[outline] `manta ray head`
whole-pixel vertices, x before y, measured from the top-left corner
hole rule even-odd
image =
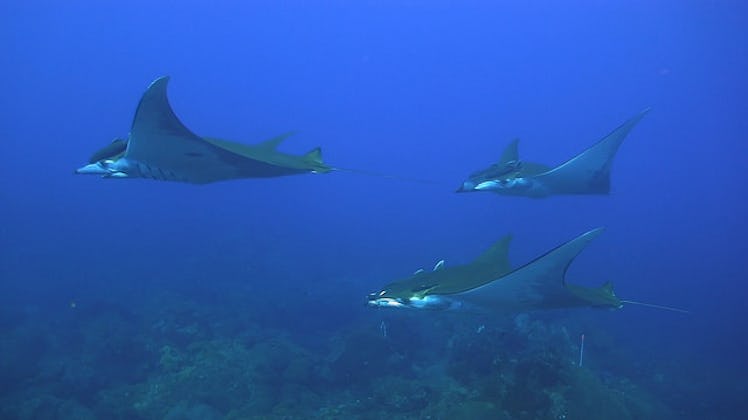
[[[123,159],[111,160],[110,158],[85,165],[75,170],[75,174],[98,175],[107,178],[125,178],[129,176],[126,170],[128,166],[123,164]]]
[[[503,195],[532,197],[535,198],[540,198],[548,196],[551,192],[547,185],[533,177],[519,176],[519,174],[513,174],[506,177],[483,179],[475,179],[471,178],[465,181],[461,187],[455,192],[466,192],[487,191]]]
[[[389,293],[386,289],[378,292],[370,293],[367,297],[367,306],[382,308],[402,308],[417,309],[440,310],[446,310],[457,309],[460,307],[460,303],[444,296],[437,295],[409,294],[401,296],[396,296]]]
[[[531,187],[532,183],[528,178],[515,177],[513,178],[502,178],[483,181],[475,186],[474,189],[478,191],[487,190],[497,191],[498,190],[526,190]]]
[[[367,297],[367,306],[373,307],[392,308],[406,308],[407,301],[401,298],[396,298],[392,297],[382,296],[378,293],[370,293]]]
[[[470,174],[467,180],[458,188],[456,192],[490,191],[503,192],[515,191],[520,190],[524,191],[532,187],[532,182],[528,179],[520,176],[522,168],[522,162],[517,160],[512,160],[504,163],[494,164],[487,168]]]

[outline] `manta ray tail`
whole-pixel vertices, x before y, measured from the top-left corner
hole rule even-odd
[[[397,175],[389,174],[373,171],[350,168],[339,167],[335,167],[333,170],[342,172],[346,172],[361,175],[389,179],[399,181],[435,185],[449,185],[444,183],[432,180],[418,178],[406,177]]]
[[[628,134],[649,111],[647,108],[625,122],[591,147],[564,163],[546,173],[539,176],[543,178],[543,182],[557,193],[584,194],[607,194],[610,190],[610,172],[613,160],[621,144]]]
[[[685,313],[690,313],[690,311],[673,307],[655,304],[641,302],[628,300],[621,300],[622,303],[629,304],[637,305],[651,308],[665,310],[674,312]]]

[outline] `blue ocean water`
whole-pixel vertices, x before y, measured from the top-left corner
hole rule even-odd
[[[1,168],[0,418],[743,418],[746,362],[746,172],[748,9],[737,1],[635,2],[423,2],[157,2],[25,1],[0,4],[3,59],[0,100]],[[688,309],[687,315],[633,306],[614,311],[583,309],[488,317],[373,310],[364,306],[366,295],[444,257],[448,264],[466,263],[504,233],[515,235],[510,256],[516,266],[598,225],[607,229],[569,268],[569,281],[592,286],[612,280],[620,297]],[[330,165],[435,181],[429,184],[344,172],[196,185],[140,180],[113,180],[71,175],[95,149],[128,132],[136,104],[151,80],[170,74],[169,97],[177,115],[195,132],[252,144],[290,130],[298,131],[281,149],[298,154],[320,145]],[[542,199],[452,193],[469,173],[494,162],[511,139],[520,138],[521,157],[554,165],[574,155],[647,106],[653,109],[625,140],[614,162],[610,196],[561,196]],[[585,366],[574,368],[581,333],[585,334]]]

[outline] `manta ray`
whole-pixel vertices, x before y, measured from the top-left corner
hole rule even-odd
[[[405,308],[424,310],[512,313],[550,309],[584,307],[619,309],[626,303],[646,306],[680,312],[686,311],[665,306],[620,299],[614,292],[612,283],[607,282],[598,287],[590,287],[568,283],[565,277],[567,269],[576,257],[604,229],[598,228],[587,232],[555,248],[519,268],[511,269],[508,254],[511,237],[507,236],[498,241],[476,259],[468,264],[451,267],[447,267],[442,259],[431,271],[419,270],[409,277],[390,283],[378,291],[368,295],[367,304],[372,307]]]
[[[291,133],[287,133],[257,144],[251,145],[196,135],[181,122],[172,109],[167,96],[168,77],[160,77],[151,83],[138,104],[128,137],[115,139],[111,144],[94,153],[87,164],[75,171],[79,174],[95,174],[107,178],[140,178],[201,184],[240,178],[264,178],[309,173],[325,173],[334,170],[322,161],[321,150],[318,146],[304,155],[292,155],[281,152],[276,149]]]
[[[505,148],[499,161],[485,169],[472,173],[456,192],[488,191],[500,194],[540,198],[560,194],[608,194],[610,190],[610,173],[613,159],[622,142],[629,133],[648,112],[647,108],[631,118],[595,144],[567,161],[555,167],[520,160],[518,150],[519,139],[515,139]]]

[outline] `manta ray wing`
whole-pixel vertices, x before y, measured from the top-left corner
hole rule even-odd
[[[473,261],[467,264],[455,266],[445,266],[442,259],[432,271],[425,271],[419,272],[407,279],[392,283],[383,289],[405,297],[416,291],[425,290],[427,294],[450,295],[464,292],[486,284],[494,279],[511,271],[508,254],[512,236],[506,235],[494,243]]]
[[[254,158],[246,153],[241,153],[206,140],[190,131],[178,118],[172,109],[167,96],[168,77],[162,77],[155,80],[148,88],[140,100],[131,128],[125,157],[135,165],[142,176],[159,179],[174,180],[195,183],[205,183],[237,178],[277,176],[301,172],[296,169],[290,171],[278,165]]]
[[[547,172],[538,175],[534,178],[546,187],[552,194],[607,194],[610,190],[610,171],[613,160],[621,144],[629,133],[648,112],[649,107],[624,123],[601,140],[573,158]]]
[[[141,173],[163,174],[164,178],[198,183],[210,181],[201,175],[207,161],[216,161],[216,150],[184,126],[172,110],[167,95],[168,77],[161,77],[152,82],[140,100],[131,127],[125,158],[138,165]]]
[[[572,306],[581,306],[585,303],[566,288],[564,277],[569,266],[576,256],[595,238],[603,231],[602,227],[583,234],[572,240],[557,247],[527,264],[483,286],[476,288],[454,296],[469,305],[474,305],[491,311],[506,312],[514,312],[537,309],[547,309]]]

